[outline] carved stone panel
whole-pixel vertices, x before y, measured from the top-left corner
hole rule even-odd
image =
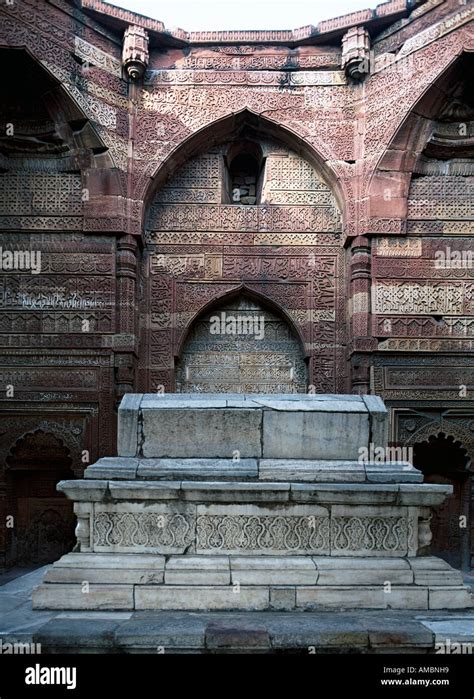
[[[307,372],[300,344],[289,324],[282,318],[248,298],[241,297],[236,300],[225,303],[198,319],[191,328],[177,370],[176,390],[181,392],[279,393],[306,392]]]

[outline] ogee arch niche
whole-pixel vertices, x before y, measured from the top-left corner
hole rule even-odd
[[[176,392],[229,393],[292,393],[305,392],[307,387],[307,370],[300,342],[290,325],[285,319],[256,300],[244,295],[223,302],[201,316],[192,325],[183,347],[176,373]]]

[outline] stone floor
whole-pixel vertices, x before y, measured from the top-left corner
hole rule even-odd
[[[41,643],[42,653],[71,652],[127,653],[134,652],[157,653],[218,653],[241,652],[264,653],[281,652],[304,653],[434,653],[438,643],[450,644],[451,653],[457,644],[474,644],[474,610],[437,612],[350,610],[308,612],[108,612],[62,612],[34,611],[31,607],[31,592],[39,583],[45,571],[44,567],[3,583],[0,575],[0,638],[3,643],[22,642]],[[470,574],[468,581],[472,583],[474,575]]]

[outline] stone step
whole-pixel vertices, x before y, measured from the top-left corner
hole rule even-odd
[[[119,457],[103,457],[86,469],[85,478],[99,480],[103,479],[124,480],[215,480],[283,482],[348,483],[364,482],[369,483],[401,483],[422,482],[422,473],[407,462],[369,462],[349,460],[245,459],[238,457],[230,459],[181,458],[167,459]]]
[[[44,583],[33,592],[34,609],[65,610],[238,610],[263,610],[280,609],[299,611],[322,609],[409,609],[432,610],[473,608],[472,597],[467,586],[452,586],[431,588],[423,586],[404,585],[392,586],[389,593],[381,586],[347,585],[343,586],[305,585],[298,586],[284,585],[181,585],[169,584],[165,585],[99,584],[90,583],[86,586],[82,583]]]
[[[113,554],[80,554],[70,553],[57,562],[46,572],[43,584],[35,590],[33,597],[36,609],[187,609],[192,610],[215,609],[287,609],[302,610],[319,608],[432,609],[473,607],[469,588],[463,585],[461,574],[439,559],[432,557],[425,558],[421,567],[417,558],[388,559],[298,556],[195,556],[189,555],[161,557],[151,563],[150,556],[138,553],[120,557]]]

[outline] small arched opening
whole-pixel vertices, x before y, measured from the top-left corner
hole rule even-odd
[[[255,141],[243,140],[232,144],[229,148],[225,158],[227,166],[227,186],[224,192],[226,202],[243,205],[254,205],[260,203],[260,198],[264,165],[264,159],[261,146]]]
[[[461,443],[441,432],[431,436],[427,440],[414,444],[413,465],[424,473],[424,482],[453,485],[453,492],[443,503],[432,510],[431,528],[432,532],[431,553],[442,558],[457,568],[469,569],[470,494],[471,474],[469,470],[470,460],[466,450]]]
[[[50,433],[39,430],[27,434],[16,442],[6,460],[6,482],[8,510],[10,515],[6,528],[7,540],[7,550],[6,559],[9,566],[30,566],[52,562],[71,549],[74,544],[74,535],[75,521],[72,504],[63,494],[57,492],[56,485],[61,480],[74,478],[70,453],[61,440]]]

